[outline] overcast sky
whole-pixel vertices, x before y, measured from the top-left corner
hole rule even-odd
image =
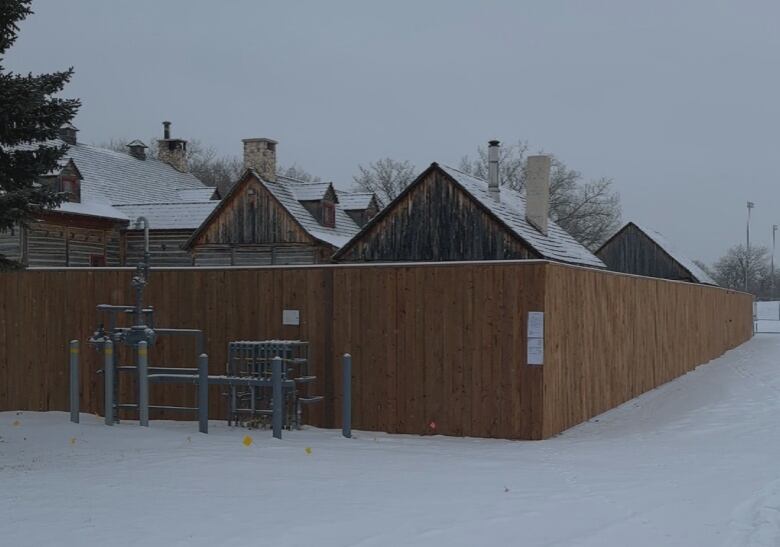
[[[434,161],[456,165],[461,157],[493,137],[505,142],[528,141],[534,150],[551,151],[588,178],[611,177],[622,197],[624,219],[641,221],[661,231],[693,257],[712,262],[731,244],[745,242],[746,200],[756,202],[750,236],[754,244],[771,244],[771,224],[780,222],[780,177],[777,159],[780,137],[780,3],[720,1],[471,1],[276,1],[38,0],[5,64],[13,70],[40,72],[74,66],[76,73],[66,95],[82,98],[83,106],[75,122],[83,142],[99,143],[113,137],[147,139],[161,132],[161,120],[171,119],[176,137],[196,138],[226,154],[240,154],[242,137],[270,137],[279,141],[279,161],[285,166],[294,163],[340,186],[349,186],[357,165],[387,156],[412,161],[420,170]]]

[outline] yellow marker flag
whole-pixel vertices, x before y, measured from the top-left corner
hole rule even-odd
[[[312,448],[310,447],[306,447],[305,450],[306,454],[310,455],[312,452]]]
[[[71,437],[70,440],[70,444],[73,445],[76,443],[76,439],[75,437]]]
[[[243,444],[248,447],[252,444],[253,440],[249,435],[245,435],[243,439]]]

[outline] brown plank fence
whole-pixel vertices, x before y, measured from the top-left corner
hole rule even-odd
[[[749,339],[752,334],[751,296],[722,289],[611,273],[537,261],[503,262],[153,270],[145,301],[157,308],[157,326],[203,329],[212,374],[223,373],[228,341],[246,339],[291,338],[309,340],[318,381],[315,391],[327,395],[324,404],[311,411],[310,422],[331,428],[341,424],[340,354],[353,354],[353,427],[390,432],[532,439],[548,437],[683,374]],[[97,413],[103,402],[98,357],[85,343],[97,324],[96,304],[131,304],[130,270],[124,269],[34,270],[0,274],[0,410],[67,410],[67,340],[82,340],[81,410]],[[194,366],[194,347],[190,341],[162,338],[150,352],[152,365]],[[529,366],[525,360],[528,311],[545,311],[545,365]],[[153,385],[150,397],[155,404],[192,405],[195,391],[192,386]],[[225,404],[218,387],[210,392],[212,418],[223,417]],[[282,326],[283,309],[300,309],[301,326]],[[133,386],[125,381],[122,399],[133,399]],[[160,410],[152,418],[177,418]]]

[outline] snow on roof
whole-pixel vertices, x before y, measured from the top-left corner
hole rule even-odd
[[[73,202],[64,202],[53,210],[71,214],[93,216],[105,218],[125,221],[129,220],[127,215],[118,209],[107,203],[97,202],[83,202],[79,203]]]
[[[201,201],[207,201],[213,199],[215,193],[217,188],[205,186],[201,188],[187,189],[181,189],[177,191],[182,200],[186,202]]]
[[[597,257],[554,222],[550,220],[546,237],[529,223],[525,218],[526,200],[521,193],[505,187],[501,188],[498,200],[488,192],[487,182],[464,173],[456,169],[440,164],[439,166],[475,199],[490,211],[520,238],[526,242],[544,258],[570,263],[604,268],[605,264]]]
[[[335,204],[335,226],[332,228],[321,225],[314,217],[300,202],[298,191],[301,184],[286,177],[278,177],[276,182],[264,180],[258,173],[253,170],[254,175],[274,196],[291,215],[295,218],[305,231],[318,240],[323,241],[336,247],[340,247],[350,239],[359,231],[359,227],[339,204]],[[317,183],[319,184],[330,185],[330,183]]]
[[[641,225],[635,222],[631,222],[628,224],[634,224],[637,228],[643,232],[670,256],[691,274],[699,283],[718,286],[717,282],[691,259],[687,255],[683,253],[669,240],[664,235],[657,231]]]
[[[337,193],[340,203],[343,209],[348,211],[355,210],[362,210],[366,209],[371,205],[371,201],[376,197],[372,192],[348,192],[340,190]]]
[[[313,183],[301,182],[285,177],[277,177],[277,181],[288,183],[291,190],[299,201],[311,201],[320,200],[324,198],[328,191],[328,190],[332,188],[332,184],[328,182],[315,182]]]
[[[114,206],[131,220],[131,225],[127,228],[134,229],[132,222],[140,216],[146,217],[152,230],[171,229],[189,230],[199,227],[202,223],[216,207],[219,202],[215,200],[208,201],[163,203],[127,204]]]

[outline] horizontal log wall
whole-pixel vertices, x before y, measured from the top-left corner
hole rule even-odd
[[[676,376],[750,338],[751,297],[718,289],[533,262],[492,262],[410,265],[335,266],[165,270],[153,270],[145,301],[158,308],[157,326],[201,328],[206,334],[212,375],[223,373],[228,340],[296,337],[310,341],[318,393],[327,395],[325,404],[312,411],[311,423],[327,426],[340,425],[340,354],[350,351],[354,357],[354,426],[362,430],[533,439],[547,437]],[[82,410],[97,413],[102,404],[98,357],[84,342],[99,322],[94,308],[98,303],[131,304],[130,269],[28,271],[0,274],[0,409],[66,410],[67,406],[67,340],[77,338],[83,341]],[[526,365],[527,312],[546,311],[546,360],[541,368]],[[161,338],[150,353],[152,363],[194,367],[194,348],[191,341]],[[193,386],[152,386],[152,402],[191,405],[195,399]],[[224,416],[224,400],[216,387],[211,390],[212,418]],[[301,326],[282,326],[282,309],[300,309]],[[132,400],[132,385],[125,382],[122,399]],[[161,412],[152,417],[175,417]]]

